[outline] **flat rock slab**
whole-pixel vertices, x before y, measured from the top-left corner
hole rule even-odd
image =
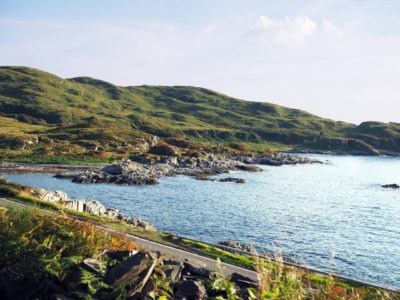
[[[105,276],[105,283],[111,286],[115,290],[123,285],[128,283],[139,276],[142,272],[148,268],[151,264],[153,260],[149,254],[140,252],[135,255],[129,258],[125,261],[115,266],[108,270]]]
[[[176,297],[176,299],[191,299],[196,300],[207,299],[207,295],[206,290],[203,284],[199,281],[193,281],[189,280],[191,281],[185,281],[181,283],[181,284],[177,286]]]
[[[193,262],[184,262],[185,270],[190,273],[190,275],[206,278],[206,279],[210,278],[211,274],[211,272],[206,268],[200,265]]]
[[[229,280],[234,283],[241,287],[245,287],[246,288],[250,287],[255,288],[259,285],[256,284],[258,283],[253,280],[249,278],[244,276],[237,273],[233,273],[230,277]]]
[[[84,268],[92,272],[96,273],[100,273],[102,270],[102,268],[99,261],[96,259],[90,258],[88,258],[82,261],[82,266],[83,264]]]

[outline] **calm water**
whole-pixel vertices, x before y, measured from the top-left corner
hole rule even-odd
[[[240,172],[222,176],[232,176],[246,179],[246,184],[198,181],[188,177],[164,178],[160,180],[161,185],[149,186],[84,185],[53,178],[51,174],[3,175],[9,180],[36,187],[40,187],[50,190],[65,190],[71,198],[84,199],[95,199],[110,207],[115,207],[127,214],[149,221],[160,230],[210,242],[232,239],[265,248],[270,251],[283,251],[284,255],[293,256],[310,266],[325,270],[329,269],[331,254],[335,253],[332,269],[340,274],[400,289],[400,190],[382,189],[381,184],[400,182],[400,158],[337,156],[316,156],[312,157],[331,163],[322,165],[311,165],[272,167],[265,167],[263,173],[252,173]]]

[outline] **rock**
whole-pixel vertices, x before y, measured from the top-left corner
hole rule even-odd
[[[151,276],[157,263],[157,260],[153,260],[151,265],[144,271],[142,272],[137,280],[135,280],[131,287],[129,293],[128,291],[128,296],[132,296],[138,293],[141,293],[143,289],[147,283]]]
[[[181,277],[184,266],[182,262],[172,261],[167,261],[166,260],[165,265],[170,266],[172,267],[165,271],[166,276],[172,280],[175,281],[175,280],[179,280]]]
[[[102,167],[102,171],[112,175],[118,175],[122,174],[124,170],[122,166],[120,165],[114,164],[112,165],[107,166],[103,168]]]
[[[202,282],[198,281],[188,280],[190,281],[185,281],[179,284],[177,287],[175,295],[176,295],[176,299],[191,299],[195,300],[207,299],[207,295],[206,290]]]
[[[235,167],[239,170],[243,171],[252,172],[262,172],[263,170],[263,169],[253,165],[236,165]]]
[[[153,259],[151,258],[149,254],[140,252],[133,256],[129,258],[125,261],[113,267],[107,271],[104,280],[106,284],[110,285],[115,291],[122,286],[127,284],[131,281],[136,278],[153,263]]]
[[[82,266],[89,271],[96,273],[101,273],[102,271],[102,267],[100,263],[97,259],[89,258],[82,260]]]
[[[151,231],[156,231],[156,228],[151,224],[145,221],[135,218],[127,216],[119,212],[119,210],[114,208],[110,208],[105,206],[98,201],[94,200],[76,200],[70,199],[70,200],[63,202],[62,205],[67,208],[81,212],[88,212],[86,213],[97,215],[115,220],[116,219],[126,222],[128,224],[145,229]]]
[[[63,206],[70,209],[80,212],[84,212],[84,201],[82,200],[68,200],[63,203]]]
[[[72,181],[79,183],[111,183],[125,185],[145,185],[158,184],[157,179],[163,176],[172,176],[183,175],[196,177],[197,179],[214,181],[244,183],[243,179],[232,178],[218,179],[209,179],[206,177],[232,171],[238,171],[259,172],[263,169],[250,164],[263,164],[277,166],[288,164],[322,163],[321,162],[302,157],[295,156],[281,153],[274,155],[255,156],[253,155],[233,156],[229,157],[222,155],[210,154],[199,157],[187,157],[185,158],[177,157],[173,147],[167,144],[158,144],[152,148],[152,153],[156,153],[156,155],[166,155],[167,157],[156,158],[143,155],[132,157],[135,161],[125,160],[119,163],[107,166],[100,170],[87,170],[86,172],[73,175]],[[168,155],[164,154],[168,151]]]
[[[250,246],[243,244],[240,243],[236,241],[230,240],[226,241],[217,242],[219,243],[217,244],[224,246],[234,249],[236,249],[247,252],[250,252],[251,250]]]
[[[46,191],[42,189],[40,189],[36,192],[38,192],[38,197],[43,200],[51,202],[63,202],[68,200],[68,197],[66,193],[62,191]]]
[[[245,181],[244,179],[229,177],[225,178],[221,178],[216,180],[219,182],[231,182],[238,183],[242,184],[246,182]]]
[[[392,183],[394,184],[387,184],[381,186],[384,188],[386,188],[399,189],[400,187],[398,184]]]
[[[186,261],[184,262],[185,270],[188,272],[193,276],[206,278],[206,279],[210,278],[211,274],[211,272],[206,268],[200,265],[193,262],[190,263]]]
[[[256,288],[257,286],[257,282],[247,277],[241,275],[237,273],[234,273],[230,275],[229,280],[230,281],[234,283],[238,286],[243,288],[250,288],[248,287]]]

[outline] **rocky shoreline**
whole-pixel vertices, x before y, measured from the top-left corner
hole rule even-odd
[[[132,217],[126,215],[120,212],[118,209],[106,207],[97,200],[82,200],[70,199],[66,193],[62,191],[47,191],[43,189],[33,189],[31,192],[32,195],[42,200],[54,203],[57,203],[69,209],[80,212],[85,212],[90,214],[108,218],[112,220],[117,220],[122,221],[132,226],[152,231],[156,231],[156,228],[151,224],[145,221]]]
[[[161,157],[154,161],[145,163],[127,160],[98,169],[87,170],[79,173],[60,173],[54,176],[60,178],[68,178],[77,183],[111,183],[125,185],[147,185],[158,184],[157,179],[164,176],[169,177],[180,175],[190,176],[197,179],[224,182],[244,183],[243,179],[231,177],[221,179],[209,178],[212,176],[233,171],[259,172],[263,169],[255,165],[265,165],[274,166],[304,164],[321,163],[322,162],[303,157],[280,153],[272,156],[257,156],[253,155],[243,156],[228,156],[209,154],[201,158],[195,157]]]

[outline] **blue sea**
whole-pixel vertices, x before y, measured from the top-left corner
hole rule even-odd
[[[108,184],[77,184],[65,179],[55,179],[52,174],[2,174],[8,180],[49,190],[63,190],[73,199],[95,199],[108,206],[117,208],[126,214],[143,219],[153,224],[160,230],[212,243],[230,239],[263,248],[270,252],[282,251],[284,256],[292,257],[309,266],[326,271],[333,271],[338,274],[393,288],[400,289],[400,190],[382,189],[381,184],[400,183],[400,158],[320,155],[307,155],[326,163],[320,164],[275,167],[263,166],[264,171],[259,173],[237,172],[218,176],[244,178],[246,184],[201,181],[185,176],[160,179],[160,184],[152,186],[120,186]]]

